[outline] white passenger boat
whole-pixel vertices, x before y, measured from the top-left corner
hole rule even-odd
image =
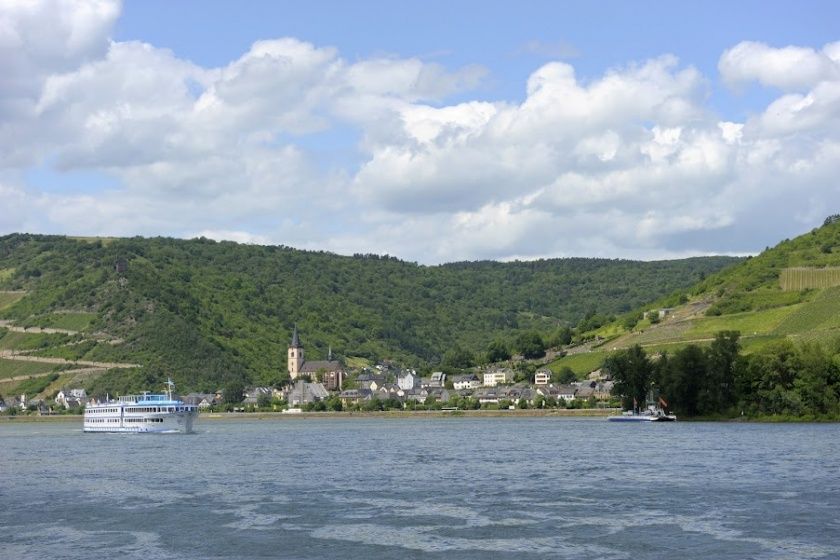
[[[609,416],[606,420],[613,422],[672,422],[677,420],[676,416],[672,414],[666,414],[664,410],[658,406],[650,405],[647,409],[640,411],[626,411],[619,415]]]
[[[153,394],[146,392],[142,394],[122,396],[117,399],[93,404],[85,406],[83,432],[150,433],[192,433],[194,421],[198,414],[198,406],[189,405],[173,397],[172,390],[175,384],[170,380],[166,383],[168,391],[164,394]]]

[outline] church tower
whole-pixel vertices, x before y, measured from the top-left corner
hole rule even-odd
[[[304,361],[304,350],[299,338],[296,325],[295,325],[292,338],[291,343],[288,349],[288,371],[291,379],[295,379],[300,375],[300,371]]]

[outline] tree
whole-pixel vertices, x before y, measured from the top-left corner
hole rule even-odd
[[[623,406],[628,409],[637,409],[644,405],[647,394],[650,388],[653,374],[653,367],[643,348],[637,344],[627,349],[616,352],[608,357],[605,361],[604,366],[612,375],[614,382],[613,393],[621,397]]]
[[[534,382],[534,377],[537,367],[535,364],[522,362],[516,364],[515,368],[514,379],[514,383],[525,381],[530,384]]]
[[[430,395],[425,399],[424,405],[427,410],[440,410],[442,406],[438,399],[434,395]]]
[[[724,412],[734,405],[736,398],[736,390],[735,381],[737,374],[737,369],[741,367],[739,338],[741,334],[737,331],[721,331],[716,334],[715,338],[706,352],[707,358],[707,372],[706,379],[700,394],[699,407],[702,413]]]
[[[763,414],[798,414],[801,408],[798,395],[793,391],[798,366],[795,345],[790,340],[782,340],[768,345],[750,356],[738,381],[739,386],[744,388],[744,404],[755,412]]]
[[[475,365],[475,358],[472,353],[458,345],[456,345],[445,353],[442,364],[443,366],[456,369],[466,369]]]
[[[231,379],[225,384],[222,391],[224,402],[227,404],[237,404],[242,402],[244,394],[244,383],[238,379]]]
[[[558,347],[567,345],[571,343],[573,333],[572,329],[567,326],[563,326],[558,329],[552,336],[548,343],[549,347]]]
[[[334,395],[329,397],[326,401],[326,406],[328,410],[335,411],[342,411],[343,407],[341,399],[338,396]]]
[[[800,397],[801,402],[805,404],[806,411],[816,415],[837,414],[840,410],[840,362],[833,360],[830,354],[818,343],[805,343],[797,349],[796,358],[799,374],[794,383],[795,390]]]
[[[516,341],[516,350],[523,355],[524,358],[529,359],[534,359],[543,357],[545,354],[545,344],[541,336],[535,331],[531,331],[520,334]]]
[[[696,345],[689,345],[674,353],[674,355],[661,361],[659,372],[659,387],[662,395],[669,404],[669,408],[680,414],[691,416],[697,415],[699,410],[698,401],[700,390],[706,385],[707,359],[703,349]]]
[[[488,345],[487,352],[487,360],[489,363],[493,363],[505,361],[511,359],[511,354],[509,349],[505,343],[499,340],[495,340]]]
[[[552,374],[552,382],[563,384],[569,384],[577,380],[577,376],[573,370],[569,366],[565,366],[560,369],[560,371]]]
[[[264,393],[260,393],[257,399],[257,408],[266,408],[270,406],[271,402],[271,394]]]
[[[632,330],[636,325],[643,317],[643,312],[637,312],[627,316],[623,321],[623,326],[628,330]]]

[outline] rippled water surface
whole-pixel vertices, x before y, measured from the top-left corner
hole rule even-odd
[[[691,423],[636,425],[554,418],[482,418],[366,419],[201,420],[198,434],[186,436],[82,434],[77,423],[0,423],[0,558],[139,559],[222,558],[389,558],[760,559],[840,558],[840,426]]]

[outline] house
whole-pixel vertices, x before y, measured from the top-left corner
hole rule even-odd
[[[372,392],[368,389],[349,389],[341,392],[339,396],[343,406],[346,406],[352,404],[357,404],[363,401],[371,400],[372,396]]]
[[[564,401],[568,402],[575,399],[577,394],[578,388],[576,385],[560,385],[556,386],[557,391],[556,395],[554,395],[557,400],[563,399]]]
[[[205,410],[218,403],[214,394],[206,393],[189,393],[182,398],[185,404],[196,406],[201,410]]]
[[[597,399],[602,400],[608,400],[612,397],[614,386],[614,381],[610,380],[601,382],[598,387],[599,391],[595,395]]]
[[[536,371],[534,379],[534,384],[538,386],[544,385],[548,385],[550,383],[552,374],[551,369],[543,368]]]
[[[532,405],[534,400],[537,395],[536,391],[530,387],[525,387],[520,390],[519,396],[517,400],[524,400],[528,403]]]
[[[85,389],[79,388],[73,389],[61,389],[55,398],[55,403],[67,409],[77,406],[82,405],[87,401],[87,397]]]
[[[435,388],[444,387],[446,379],[446,374],[442,372],[433,372],[430,377],[421,379],[420,386],[422,388]]]
[[[410,370],[403,373],[397,377],[397,383],[400,388],[405,391],[409,391],[419,387],[420,385],[420,379],[417,375],[415,371]]]
[[[437,402],[444,403],[448,402],[450,398],[450,392],[444,388],[441,387],[437,388],[431,388],[427,390],[426,400],[431,397],[435,399]]]
[[[367,373],[362,373],[357,378],[357,383],[358,388],[374,391],[386,385],[386,376],[384,375]]]
[[[607,371],[603,369],[599,368],[591,372],[586,376],[589,381],[595,381],[599,382],[608,381],[612,379],[611,374]]]
[[[582,399],[594,398],[597,400],[609,400],[614,383],[613,381],[606,381],[602,382],[598,381],[588,381],[580,384],[576,397]]]
[[[530,403],[537,394],[531,387],[525,386],[508,386],[506,387],[499,387],[497,390],[497,394],[500,399],[506,399],[515,404],[520,400],[524,400]]]
[[[242,403],[246,405],[257,405],[262,400],[270,401],[272,397],[272,389],[269,387],[253,387],[246,389]]]
[[[541,386],[536,388],[536,393],[548,398],[553,398],[558,402],[561,400],[568,402],[574,399],[576,395],[577,386],[573,385],[550,385],[548,386]]]
[[[424,389],[411,389],[413,390],[404,391],[402,398],[404,402],[404,407],[408,407],[410,403],[417,404],[423,404],[428,394],[428,390]]]
[[[486,404],[499,404],[499,396],[497,390],[494,388],[480,388],[475,391],[472,397],[478,399],[479,403],[483,405]]]
[[[481,387],[482,383],[479,379],[477,375],[473,374],[466,375],[462,375],[455,377],[453,384],[454,390],[459,390],[476,389]]]
[[[324,400],[329,397],[329,393],[323,384],[319,383],[308,383],[302,380],[298,380],[295,384],[288,389],[286,395],[286,400],[290,406],[297,407],[317,401]]]
[[[497,368],[484,373],[483,376],[483,385],[486,387],[494,387],[500,384],[508,384],[513,382],[514,378],[514,372],[508,368]]]
[[[326,388],[330,391],[340,391],[343,387],[344,380],[346,376],[346,371],[342,368],[340,369],[325,369],[323,373],[319,378]]]
[[[390,383],[386,383],[376,389],[374,392],[378,397],[382,399],[395,398],[399,398],[406,393],[397,385]]]

